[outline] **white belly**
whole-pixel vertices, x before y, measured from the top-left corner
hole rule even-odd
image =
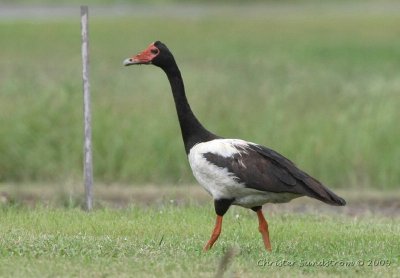
[[[242,207],[251,208],[257,206],[261,206],[266,203],[283,203],[288,202],[293,199],[301,196],[302,195],[291,193],[281,193],[265,192],[252,189],[246,189],[249,190],[253,190],[253,192],[246,192],[249,193],[245,196],[241,196],[237,197],[233,203],[235,205],[244,206]]]

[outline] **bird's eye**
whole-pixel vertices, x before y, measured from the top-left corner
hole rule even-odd
[[[159,52],[160,51],[156,48],[154,48],[150,50],[152,54],[158,54]]]

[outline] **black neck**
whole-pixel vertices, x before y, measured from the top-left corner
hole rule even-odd
[[[178,66],[175,64],[167,68],[163,68],[169,80],[171,87],[178,116],[179,121],[181,130],[186,152],[188,154],[190,150],[195,144],[212,140],[218,137],[216,136],[204,128],[195,116],[192,111],[186,97],[184,85]]]

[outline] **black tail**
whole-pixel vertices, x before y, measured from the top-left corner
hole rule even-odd
[[[346,201],[342,198],[337,195],[331,191],[329,189],[325,188],[326,192],[325,196],[310,196],[323,202],[330,205],[339,206],[344,206],[346,205]]]
[[[307,178],[302,181],[307,185],[307,196],[317,199],[327,204],[337,206],[342,206],[346,205],[346,201],[342,198],[337,195],[318,181],[310,176],[307,177]]]
[[[301,186],[294,189],[294,187],[292,192],[297,193],[311,197],[319,200],[323,202],[332,205],[339,206],[343,206],[347,203],[344,199],[338,196],[326,187],[320,182],[295,166],[293,162],[276,152],[268,148],[264,147],[260,145],[254,145],[253,149],[265,157],[269,159],[274,161],[280,168],[283,168],[293,176],[296,180],[301,182]]]

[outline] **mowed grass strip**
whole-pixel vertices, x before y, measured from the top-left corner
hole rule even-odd
[[[229,247],[233,247],[239,250],[228,267],[228,272],[237,274],[241,277],[262,277],[268,274],[284,276],[312,274],[316,276],[345,274],[363,276],[370,274],[390,277],[399,271],[399,243],[400,226],[395,219],[373,216],[358,218],[313,214],[274,214],[268,218],[268,210],[264,209],[269,223],[273,249],[273,253],[267,253],[264,249],[257,228],[257,220],[255,214],[250,211],[235,207],[230,210],[225,217],[222,235],[213,249],[206,253],[201,250],[212,230],[214,219],[212,206],[195,205],[179,206],[167,204],[151,208],[133,207],[124,210],[102,209],[87,213],[77,209],[49,209],[42,207],[31,209],[24,207],[5,207],[1,208],[0,243],[0,275],[16,277],[39,277],[70,276],[93,277],[105,276],[110,277],[127,277],[140,274],[141,277],[171,276],[208,277],[216,273],[220,259]]]

